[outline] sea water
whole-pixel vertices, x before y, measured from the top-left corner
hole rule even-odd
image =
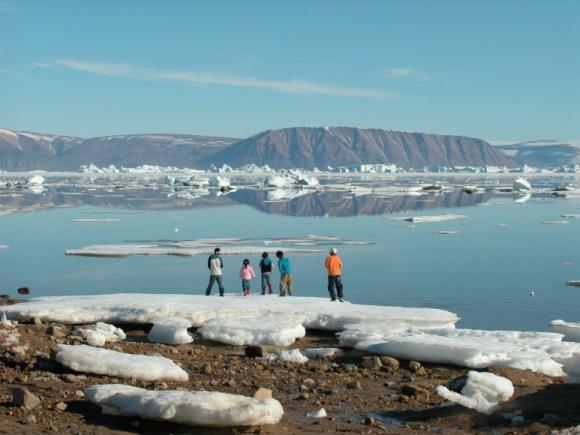
[[[434,195],[353,195],[343,192],[303,192],[295,199],[270,201],[264,190],[244,189],[219,197],[213,195],[187,200],[177,200],[156,189],[92,191],[50,187],[43,194],[0,195],[0,245],[8,245],[8,249],[0,249],[0,292],[14,295],[19,287],[30,287],[34,296],[128,292],[203,294],[208,283],[207,257],[144,256],[120,258],[100,258],[65,256],[65,250],[96,244],[144,243],[162,240],[189,240],[199,238],[246,237],[259,238],[294,237],[310,234],[341,237],[373,244],[337,246],[344,265],[343,274],[345,299],[357,303],[440,308],[455,312],[461,317],[458,327],[491,329],[549,330],[548,322],[554,319],[579,320],[580,289],[564,286],[567,280],[580,279],[580,219],[560,217],[564,214],[580,214],[580,199],[559,199],[548,193],[534,195],[525,203],[519,205],[511,194],[488,192],[469,195],[458,190]],[[294,254],[289,256],[294,270],[295,295],[328,297],[324,260],[331,243],[308,247],[323,250],[321,254]],[[224,282],[227,293],[241,293],[240,267],[245,257],[258,270],[258,255],[224,256]],[[391,218],[444,213],[462,214],[465,218],[446,222],[414,224]],[[74,219],[102,219],[118,219],[118,221],[74,223]],[[260,288],[259,279],[252,281],[252,294],[259,295]],[[562,220],[570,223],[550,225],[542,222]],[[277,285],[279,275],[275,270],[272,281]]]

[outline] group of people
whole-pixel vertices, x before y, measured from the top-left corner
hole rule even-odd
[[[336,248],[330,249],[329,254],[325,261],[325,267],[328,273],[328,289],[331,301],[344,301],[343,290],[343,286],[341,276],[342,262],[339,256]],[[217,282],[220,296],[224,296],[225,291],[223,283],[222,272],[224,265],[220,248],[215,248],[214,253],[209,256],[207,264],[210,272],[209,283],[205,295],[209,297],[215,283]],[[292,267],[289,259],[285,256],[283,251],[280,250],[276,252],[277,266],[280,273],[279,292],[279,296],[284,297],[287,292],[290,297],[293,293],[293,276]],[[272,294],[272,287],[273,288],[271,276],[273,272],[273,263],[267,252],[263,252],[259,264],[261,279],[261,295]],[[242,284],[243,295],[247,297],[250,293],[250,286],[251,280],[256,278],[256,274],[250,263],[249,259],[244,259],[239,274]]]

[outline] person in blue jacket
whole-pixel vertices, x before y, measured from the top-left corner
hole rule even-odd
[[[288,258],[284,257],[284,253],[281,251],[277,251],[276,256],[278,259],[278,268],[280,272],[280,284],[279,289],[280,293],[279,296],[284,297],[286,292],[287,287],[289,297],[292,296],[293,288],[293,282],[292,269],[291,264]]]
[[[271,260],[268,256],[268,252],[263,252],[259,265],[261,273],[261,286],[262,290],[261,295],[266,295],[266,288],[268,288],[268,294],[272,294],[271,273],[273,269],[273,264]]]

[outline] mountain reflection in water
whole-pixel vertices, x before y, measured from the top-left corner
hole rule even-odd
[[[215,192],[201,191],[191,191],[191,197],[169,196],[167,190],[155,189],[98,189],[90,191],[84,190],[79,191],[64,187],[47,188],[43,193],[33,193],[25,190],[0,194],[0,216],[14,213],[39,211],[54,208],[90,206],[116,210],[134,210],[134,211],[191,209],[237,205],[241,204],[248,205],[264,213],[289,216],[318,217],[347,217],[388,214],[442,208],[449,208],[473,206],[487,201],[493,196],[492,192],[470,194],[457,190],[435,194],[426,194],[418,196],[404,194],[387,196],[370,194],[356,196],[346,191],[322,191],[292,190],[288,191],[241,189],[219,197]]]

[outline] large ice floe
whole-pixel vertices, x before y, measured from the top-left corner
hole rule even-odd
[[[550,322],[551,327],[557,332],[565,335],[565,339],[568,341],[580,342],[580,323],[566,322],[564,320],[558,319],[559,320],[554,320]]]
[[[235,426],[249,426],[269,424],[277,424],[281,419],[284,413],[281,403],[274,399],[259,399],[243,396],[218,392],[198,391],[159,391],[147,390],[127,385],[117,384],[110,385],[95,385],[85,389],[85,394],[88,400],[103,407],[106,412],[196,426],[220,427]]]
[[[207,255],[211,254],[216,246],[220,246],[222,255],[260,254],[264,251],[274,252],[280,249],[289,253],[313,254],[322,252],[321,248],[316,250],[317,245],[324,245],[331,243],[335,245],[354,244],[362,245],[371,243],[351,240],[339,237],[308,235],[301,237],[273,238],[248,238],[244,239],[228,238],[186,240],[178,241],[155,241],[139,243],[132,243],[109,245],[91,245],[76,249],[69,249],[65,251],[65,255],[80,256],[109,257],[122,257],[140,255],[167,255],[186,256]]]
[[[472,368],[483,368],[495,365],[509,366],[520,369],[527,369],[553,376],[560,376],[564,374],[561,364],[553,358],[568,358],[580,350],[580,344],[562,341],[565,335],[555,333],[510,331],[492,331],[448,328],[417,331],[413,330],[400,333],[393,331],[393,335],[380,337],[376,331],[370,331],[368,340],[364,340],[363,333],[358,332],[360,341],[353,345],[358,349],[381,355],[387,355],[404,359],[412,359],[425,362],[450,364]]]
[[[448,400],[459,404],[465,407],[490,415],[499,408],[499,402],[507,400],[514,394],[514,388],[512,382],[506,378],[490,373],[472,371],[468,372],[466,382],[460,393],[450,390],[444,386],[438,386],[436,391],[439,395]]]
[[[201,327],[213,319],[201,334],[214,335],[212,339],[229,340],[242,338],[247,334],[256,339],[264,333],[264,339],[277,344],[288,343],[288,332],[297,337],[303,333],[300,327],[338,332],[343,330],[345,325],[375,322],[393,323],[406,328],[441,328],[453,325],[458,319],[454,313],[437,309],[375,306],[346,303],[338,304],[322,298],[302,297],[285,298],[257,296],[243,297],[239,296],[209,297],[198,295],[156,294],[135,294],[131,293],[87,296],[69,296],[36,298],[24,303],[5,307],[8,318],[18,320],[40,319],[45,322],[52,321],[68,324],[85,324],[99,321],[118,324],[126,323],[151,324],[161,318],[184,319],[194,327]],[[241,328],[240,337],[236,336],[236,331],[227,332],[228,327],[234,328],[235,323]],[[266,336],[266,328],[259,326],[267,324],[272,328],[271,337]],[[269,319],[276,319],[284,328],[277,329]]]
[[[406,221],[412,223],[424,223],[443,222],[466,218],[468,217],[464,215],[452,214],[444,214],[440,215],[430,215],[414,216],[402,217],[386,218],[387,220]]]
[[[75,371],[80,372],[92,373],[130,379],[132,378],[145,381],[165,380],[172,381],[188,381],[188,374],[183,369],[167,358],[157,356],[135,355],[84,345],[66,345],[60,344],[56,356],[56,360],[63,365]]]
[[[567,378],[567,383],[580,383],[580,352],[566,358],[557,358],[557,361],[563,364],[563,370]]]

